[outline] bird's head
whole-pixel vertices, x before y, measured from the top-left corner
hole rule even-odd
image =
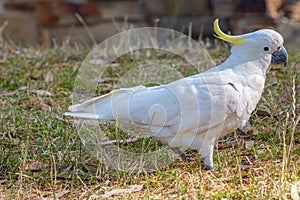
[[[214,26],[215,36],[220,39],[230,43],[233,45],[232,50],[232,54],[238,54],[242,58],[244,57],[251,60],[252,59],[267,58],[273,64],[277,64],[284,63],[285,66],[288,61],[288,55],[286,50],[283,45],[283,37],[277,32],[273,30],[269,29],[265,29],[259,30],[254,32],[236,36],[228,35],[221,31],[220,27],[219,29],[218,18],[214,22]]]

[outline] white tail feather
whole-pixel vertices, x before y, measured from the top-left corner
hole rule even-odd
[[[136,87],[114,90],[107,94],[97,97],[88,100],[82,103],[73,105],[68,108],[69,112],[64,113],[67,116],[71,116],[79,118],[89,119],[102,120],[115,120],[117,114],[120,116],[130,116],[128,112],[128,105],[127,105],[129,98],[132,93],[141,90],[143,90],[147,87],[141,86]]]

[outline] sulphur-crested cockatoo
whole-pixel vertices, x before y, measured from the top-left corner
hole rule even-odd
[[[198,150],[200,156],[204,158],[205,169],[214,169],[213,156],[214,142],[219,138],[228,134],[239,128],[244,127],[260,98],[264,88],[266,73],[270,64],[288,63],[288,54],[283,46],[283,38],[278,32],[268,29],[259,30],[251,33],[235,36],[227,35],[220,30],[217,18],[214,23],[214,29],[216,37],[233,45],[231,49],[231,54],[227,60],[220,65],[199,74],[184,78],[165,85],[150,87],[138,86],[138,87],[114,90],[106,95],[100,96],[69,107],[70,112],[64,113],[68,116],[72,116],[79,118],[102,120],[116,120],[120,123],[129,124],[140,127],[148,128],[152,136],[163,143],[168,145],[184,158],[184,151],[189,148]]]

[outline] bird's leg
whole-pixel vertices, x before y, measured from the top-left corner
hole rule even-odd
[[[252,127],[251,126],[251,125],[249,121],[247,122],[246,123],[241,129],[244,133],[246,133],[250,131]]]
[[[173,152],[180,156],[184,161],[190,162],[192,157],[190,154],[186,154],[182,152],[179,148],[172,148]]]
[[[210,170],[214,169],[213,158],[213,148],[204,158],[205,170]]]

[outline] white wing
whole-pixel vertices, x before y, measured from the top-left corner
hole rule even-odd
[[[210,72],[181,79],[166,85],[148,88],[141,86],[130,88],[115,90],[110,93],[70,107],[69,111],[66,115],[82,118],[105,120],[117,120],[122,123],[133,123],[140,126],[151,126],[154,128],[160,128],[167,127],[172,134],[183,133],[187,131],[195,132],[204,132],[209,128],[214,127],[224,122],[228,114],[228,102],[235,106],[236,100],[232,99],[237,97],[236,91],[225,81],[221,79],[218,72]]]

